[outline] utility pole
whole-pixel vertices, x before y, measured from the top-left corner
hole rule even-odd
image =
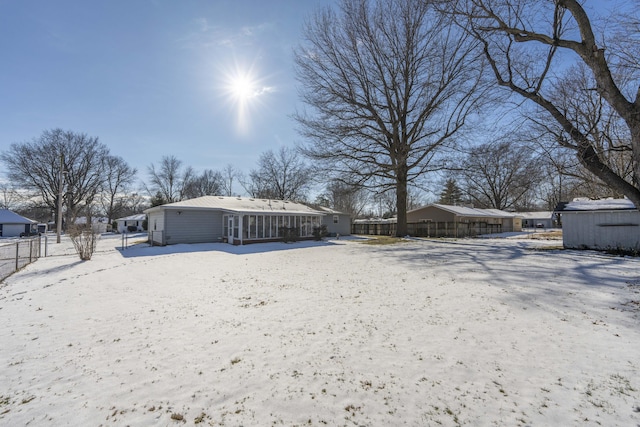
[[[64,171],[64,156],[62,153],[60,156],[59,183],[58,202],[57,210],[58,208],[57,229],[57,243],[61,243],[62,219],[62,201],[64,186],[64,178],[66,174],[66,171]]]

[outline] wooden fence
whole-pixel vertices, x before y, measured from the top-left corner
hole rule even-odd
[[[407,223],[408,235],[416,237],[446,237],[453,238],[474,237],[480,235],[514,231],[502,226],[502,224],[491,224],[484,222],[430,222]],[[385,235],[392,236],[396,234],[396,223],[375,223],[354,223],[352,226],[352,234],[369,235]]]

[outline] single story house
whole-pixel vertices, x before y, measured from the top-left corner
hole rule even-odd
[[[108,218],[104,217],[91,217],[91,228],[93,232],[101,234],[103,233],[110,232],[112,227],[108,222]],[[87,224],[87,218],[88,217],[85,216],[76,218],[75,223],[77,225],[81,225],[83,226]]]
[[[143,212],[148,215],[148,230],[151,243],[163,245],[185,243],[225,242],[237,245],[248,243],[282,240],[283,233],[294,229],[300,239],[313,239],[313,229],[321,224],[324,213],[303,204],[289,201],[254,198],[214,196],[204,196],[198,198],[152,207]]]
[[[552,228],[557,227],[557,222],[553,211],[540,211],[538,212],[519,212],[516,214],[522,217],[522,228]]]
[[[22,234],[27,233],[31,233],[35,227],[37,222],[24,217],[8,209],[0,209],[0,237],[18,237]]]
[[[318,207],[316,209],[326,214],[322,218],[322,222],[326,227],[330,237],[339,235],[343,236],[351,234],[351,215],[344,213],[325,207]]]
[[[632,251],[636,252],[640,251],[640,212],[631,201],[626,199],[607,199],[597,200],[575,199],[571,202],[559,204],[555,211],[560,215],[563,229],[563,244],[564,248],[579,249],[612,250]]]
[[[407,223],[422,224],[416,227],[421,229],[426,228],[429,235],[439,236],[442,232],[446,235],[474,235],[507,232],[517,232],[522,231],[522,218],[519,214],[495,209],[484,209],[462,206],[457,206],[438,204],[431,204],[407,212]]]
[[[144,231],[143,224],[147,217],[146,214],[138,214],[116,219],[117,227],[117,232],[121,234],[124,233],[129,232],[129,227],[135,227],[135,232],[140,232]]]

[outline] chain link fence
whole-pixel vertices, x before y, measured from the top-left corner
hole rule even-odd
[[[22,238],[18,240],[13,240],[5,242],[0,242],[0,281],[1,281],[25,266],[35,261],[41,256],[43,256],[42,249],[43,238],[40,235],[32,238]]]

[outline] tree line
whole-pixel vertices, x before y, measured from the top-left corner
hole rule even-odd
[[[576,196],[626,196],[640,208],[640,68],[638,64],[638,11],[615,11],[607,18],[592,15],[576,0],[529,2],[522,0],[341,0],[337,6],[324,7],[308,20],[293,56],[303,108],[292,115],[302,140],[294,147],[262,153],[256,168],[245,176],[229,165],[225,169],[196,172],[171,154],[148,168],[144,191],[150,204],[166,203],[207,194],[231,194],[234,181],[251,196],[306,201],[313,185],[322,187],[316,201],[356,215],[372,212],[372,205],[398,217],[397,235],[406,235],[406,212],[426,194],[433,199],[455,186],[462,195],[460,202],[499,209],[528,210],[535,207],[552,208],[556,202]],[[121,198],[137,173],[92,137],[53,129],[30,143],[14,144],[2,157],[12,183],[31,192],[47,208],[55,211],[62,176],[68,189],[63,194],[70,215],[100,204],[110,218],[122,206],[134,207],[138,201]]]

